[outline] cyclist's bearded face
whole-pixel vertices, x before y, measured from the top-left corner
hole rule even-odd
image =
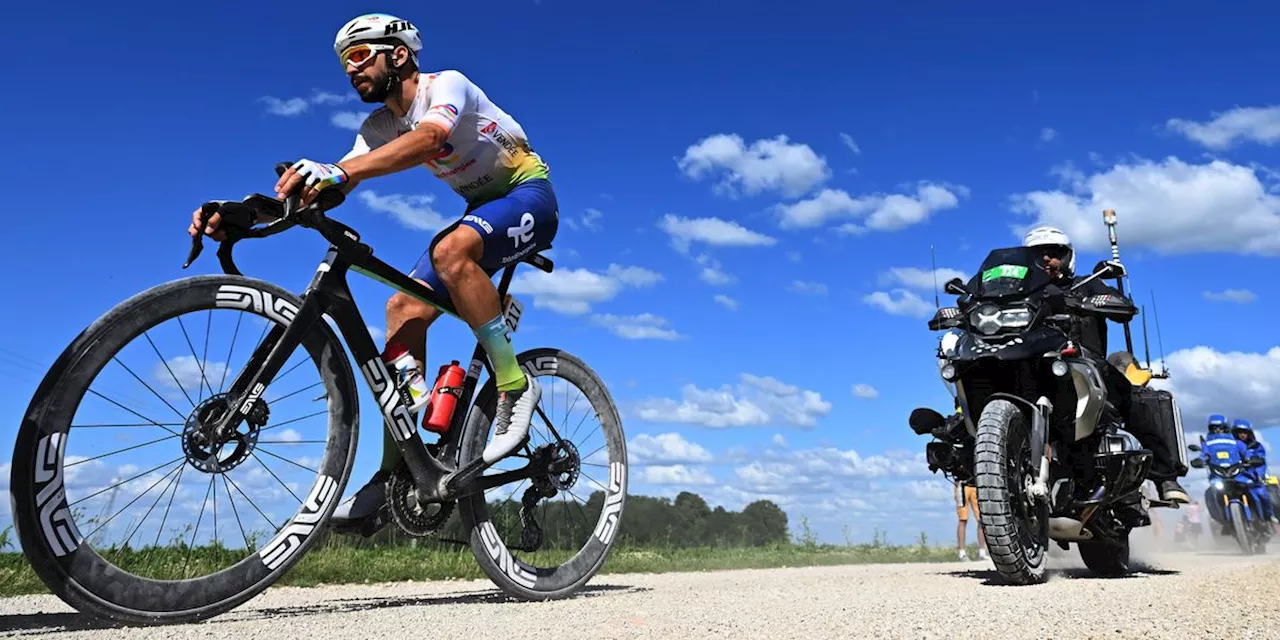
[[[365,103],[380,103],[385,101],[393,86],[389,81],[394,73],[389,67],[387,55],[378,55],[371,61],[357,71],[349,73],[351,84]]]

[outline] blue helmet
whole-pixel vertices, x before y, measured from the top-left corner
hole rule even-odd
[[[1208,431],[1211,434],[1226,433],[1229,431],[1228,421],[1225,415],[1219,414],[1211,414],[1208,419]]]
[[[1235,419],[1231,426],[1231,431],[1233,435],[1249,444],[1253,443],[1255,436],[1250,421],[1246,419]]]

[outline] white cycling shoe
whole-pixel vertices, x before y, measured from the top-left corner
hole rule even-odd
[[[483,451],[482,457],[486,464],[491,464],[507,456],[517,449],[524,442],[528,435],[534,410],[540,400],[541,389],[535,378],[525,373],[527,384],[526,389],[520,391],[500,392],[496,412],[494,436]]]

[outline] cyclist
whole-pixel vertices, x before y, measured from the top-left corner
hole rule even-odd
[[[323,188],[339,188],[348,193],[362,181],[424,165],[467,202],[462,217],[436,235],[409,275],[449,300],[474,331],[492,363],[499,396],[494,437],[482,454],[487,463],[503,458],[523,443],[542,390],[518,365],[492,276],[504,267],[550,246],[558,230],[558,202],[548,177],[548,165],[532,150],[521,124],[492,102],[478,86],[458,71],[421,72],[418,57],[423,47],[418,29],[407,21],[385,13],[361,14],[340,27],[333,47],[355,91],[365,103],[383,103],[363,122],[350,151],[335,164],[302,158],[281,176],[274,189],[280,199],[300,186],[303,205],[312,202]],[[384,359],[407,387],[415,413],[428,404],[431,389],[423,375],[427,329],[440,314],[436,308],[398,291],[387,301]],[[385,502],[385,481],[403,461],[391,435],[383,428],[383,461],[371,480],[335,510],[331,523],[338,531],[353,529],[378,513]],[[205,232],[219,240],[218,215],[213,215]],[[364,530],[367,536],[386,524],[380,517]],[[199,211],[195,212],[190,233],[197,233]]]

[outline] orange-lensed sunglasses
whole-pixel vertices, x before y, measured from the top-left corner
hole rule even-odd
[[[358,69],[362,67],[375,56],[378,51],[391,51],[395,49],[395,46],[384,44],[359,43],[344,50],[340,56],[340,61],[345,69],[348,65],[352,65]]]

